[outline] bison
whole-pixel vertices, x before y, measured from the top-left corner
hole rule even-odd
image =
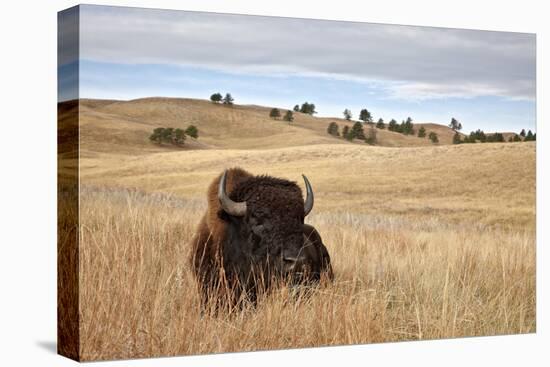
[[[307,193],[305,201],[298,185],[294,182],[265,175],[255,176],[239,168],[232,168],[224,172],[211,183],[207,192],[208,208],[199,225],[193,241],[190,263],[198,284],[201,297],[201,303],[204,307],[214,296],[216,308],[222,303],[230,307],[241,306],[248,301],[255,305],[259,291],[266,291],[281,279],[293,286],[317,284],[322,277],[332,281],[333,274],[329,255],[319,234],[313,226],[304,223],[304,219],[313,208],[314,194],[308,179],[303,175]]]

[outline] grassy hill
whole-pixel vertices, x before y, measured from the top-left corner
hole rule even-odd
[[[251,106],[226,107],[201,100],[151,98],[129,101],[82,100],[80,104],[79,228],[80,306],[82,360],[106,359],[409,340],[535,332],[536,328],[535,256],[536,142],[449,145],[453,132],[443,125],[425,124],[427,130],[439,133],[441,144],[433,145],[427,140],[379,129],[379,146],[348,142],[327,135],[327,123],[351,124],[340,119],[319,118],[297,113],[293,124],[269,119],[269,107]],[[255,174],[268,174],[293,180],[303,187],[302,172],[308,176],[315,193],[315,207],[305,220],[316,227],[328,249],[336,277],[333,283],[311,290],[311,296],[297,299],[285,288],[259,300],[258,307],[216,317],[200,313],[195,281],[189,268],[188,257],[196,227],[205,210],[207,185],[225,169],[237,165]],[[155,126],[186,128],[190,123],[199,127],[199,141],[188,140],[184,148],[159,147],[149,142],[149,135]],[[61,126],[69,124],[63,113],[76,113],[75,105],[60,108]],[[75,157],[67,155],[68,163],[74,163]]]
[[[81,333],[83,359],[105,359],[361,343],[536,332],[535,253],[535,142],[391,148],[343,144],[329,144],[263,149],[208,149],[181,151],[170,150],[148,155],[99,154],[81,159],[80,173],[81,263]],[[240,166],[255,174],[265,173],[297,181],[302,188],[301,172],[307,174],[315,193],[315,207],[305,220],[317,228],[330,254],[336,278],[333,283],[312,291],[311,296],[297,299],[284,288],[261,300],[257,308],[219,317],[199,313],[197,286],[189,268],[188,257],[196,227],[206,208],[206,189],[213,178],[230,166]]]
[[[453,220],[491,224],[497,223],[534,224],[535,143],[504,143],[456,145],[391,149],[380,147],[334,144],[254,150],[217,149],[176,152],[171,151],[143,156],[104,156],[81,160],[81,181],[87,184],[137,188],[149,193],[164,192],[182,197],[204,199],[204,192],[210,181],[225,168],[239,166],[258,174],[270,174],[301,182],[301,172],[306,174],[314,185],[316,196],[316,206],[319,210],[364,212],[411,216],[426,215]]]
[[[333,121],[339,124],[341,130],[345,124],[350,126],[354,123],[337,118],[316,117],[300,113],[294,113],[295,119],[290,125],[281,119],[275,120],[269,118],[270,107],[247,105],[235,105],[231,107],[214,104],[206,100],[171,98],[145,98],[127,101],[99,100],[81,99],[80,104],[81,132],[81,147],[86,152],[111,152],[139,154],[166,150],[173,148],[153,146],[147,138],[155,127],[164,127],[185,128],[191,124],[197,126],[201,134],[197,142],[189,138],[184,149],[207,149],[211,148],[234,149],[259,149],[324,144],[353,144],[366,145],[360,141],[350,142],[328,135],[326,131],[328,124]],[[419,138],[376,128],[378,141],[377,145],[395,147],[429,146],[434,145],[426,138]],[[451,144],[454,132],[446,126],[429,123],[414,124],[416,129],[423,125],[428,132],[433,131],[439,135],[440,145]]]

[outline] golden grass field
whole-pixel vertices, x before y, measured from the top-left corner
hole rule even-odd
[[[81,102],[80,221],[80,348],[81,360],[110,359],[319,346],[534,332],[536,328],[535,295],[535,143],[507,143],[447,145],[447,128],[439,125],[441,146],[386,131],[378,136],[383,146],[348,143],[325,134],[329,120],[300,115],[292,125],[266,118],[268,108],[234,106],[227,121],[222,121],[226,107],[190,100],[151,99],[127,102],[89,101]],[[225,168],[239,166],[256,174],[265,173],[297,181],[301,185],[301,173],[307,174],[315,192],[316,205],[305,221],[316,227],[331,255],[336,281],[313,290],[310,297],[294,299],[284,287],[261,299],[256,309],[245,309],[229,315],[200,315],[197,289],[187,262],[194,230],[206,208],[206,189],[211,180]],[[160,148],[148,142],[148,134],[157,126],[186,126],[191,122],[198,126],[201,136],[183,149]],[[248,125],[241,139],[238,134]]]

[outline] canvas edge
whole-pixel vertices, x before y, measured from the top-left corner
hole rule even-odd
[[[80,10],[79,5],[58,12],[58,23],[57,37],[58,42],[57,75],[58,86],[57,123],[57,257],[57,354],[77,361],[81,361],[79,306],[79,145],[79,101],[78,97],[79,85],[79,44]],[[68,73],[63,71],[67,57],[72,61],[73,65]],[[63,101],[63,96],[70,97],[72,92],[72,97]]]

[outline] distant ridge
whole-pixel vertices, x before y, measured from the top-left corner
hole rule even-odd
[[[352,142],[329,135],[327,129],[329,122],[336,122],[341,130],[346,125],[351,127],[355,121],[347,121],[341,118],[329,117],[317,117],[294,111],[294,121],[290,124],[281,119],[275,120],[268,116],[272,106],[249,105],[239,105],[227,106],[200,99],[155,96],[129,100],[93,99],[80,99],[81,136],[81,148],[89,152],[113,152],[137,154],[174,149],[259,149],[314,145],[319,144],[351,144],[368,146],[362,141],[356,140]],[[185,128],[191,124],[196,125],[199,130],[198,140],[188,139],[184,148],[168,147],[159,147],[151,143],[148,138],[154,128],[162,127]],[[385,129],[377,129],[377,146],[394,147],[408,147],[433,146],[432,142],[427,138],[419,138],[415,135],[405,135],[387,130],[387,120]],[[452,138],[455,132],[447,126],[431,122],[413,123],[415,132],[423,125],[427,134],[432,131],[438,134],[439,145],[452,144]],[[506,140],[515,133],[503,133]],[[62,105],[71,101],[60,103],[60,114],[63,110]]]

